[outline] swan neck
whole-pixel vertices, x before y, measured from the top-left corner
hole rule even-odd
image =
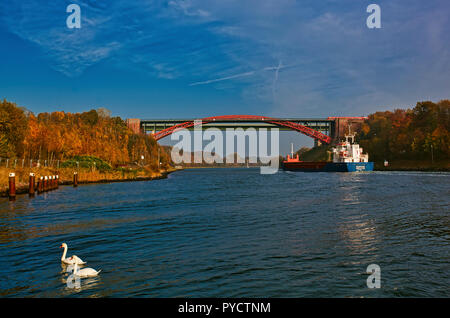
[[[64,249],[63,254],[61,258],[61,260],[65,260],[67,252],[67,246],[64,246]]]

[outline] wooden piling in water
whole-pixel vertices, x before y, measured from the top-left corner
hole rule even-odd
[[[44,178],[42,175],[40,178],[39,191],[39,193],[42,193],[44,190]]]
[[[56,175],[56,189],[60,188],[59,187],[59,175]]]
[[[40,191],[40,178],[37,178],[36,189],[36,191],[39,195]]]
[[[48,176],[44,176],[44,180],[43,189],[44,192],[48,191]]]
[[[35,175],[34,173],[30,173],[29,178],[29,195],[30,197],[34,197],[35,193]]]
[[[78,185],[78,176],[77,172],[74,172],[73,179],[73,187],[77,187]]]
[[[16,196],[15,177],[15,173],[9,173],[9,199],[10,201],[14,201]]]

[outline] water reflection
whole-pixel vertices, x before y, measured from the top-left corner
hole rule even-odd
[[[85,278],[80,278],[76,279],[70,275],[69,276],[62,278],[61,281],[65,286],[64,289],[64,295],[66,296],[78,294],[84,292],[88,292],[92,290],[98,289],[101,285],[101,276]],[[93,297],[102,297],[94,294]]]
[[[342,186],[337,189],[340,199],[337,203],[346,208],[340,212],[338,224],[338,231],[341,239],[346,247],[350,250],[353,255],[360,254],[369,254],[376,258],[377,247],[380,243],[375,223],[371,216],[369,202],[371,198],[367,195],[366,185],[368,174],[360,173],[339,174]]]
[[[62,269],[60,273],[60,280],[63,285],[65,285],[65,295],[70,295],[77,294],[83,291],[88,291],[95,288],[98,288],[101,283],[101,276],[82,278],[74,275],[74,266],[61,263],[61,267]],[[79,265],[80,269],[86,266],[84,265]]]
[[[372,222],[365,220],[361,219],[357,221],[352,219],[347,222],[342,222],[339,227],[340,238],[342,239],[346,247],[351,250],[352,254],[366,254],[370,253],[371,255],[376,256],[377,248],[379,245],[380,241],[377,236],[376,226],[371,225]]]

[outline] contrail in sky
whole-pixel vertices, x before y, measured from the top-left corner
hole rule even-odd
[[[283,68],[283,66],[281,60],[280,60],[278,65],[275,69],[274,67],[275,73],[275,75],[273,85],[275,86],[276,83],[278,79],[279,70],[282,68]]]
[[[274,83],[277,81],[279,72],[282,69],[293,66],[295,65],[282,65],[281,61],[280,60],[278,66],[274,67],[266,67],[258,71],[252,71],[235,75],[230,76],[221,78],[204,81],[191,83],[189,86],[203,85],[232,79],[249,76],[253,75],[258,72],[263,71],[275,71],[275,74]]]
[[[283,66],[281,60],[279,60],[279,63],[277,67],[271,69],[275,70],[274,79],[272,85],[272,94],[273,100],[275,103],[275,96],[276,84],[278,79],[279,71]]]
[[[199,82],[192,83],[188,86],[193,86],[207,84],[221,81],[228,80],[241,77],[249,76],[254,74],[255,73],[254,71],[250,71],[250,72],[243,73],[231,76],[221,78],[210,80]]]

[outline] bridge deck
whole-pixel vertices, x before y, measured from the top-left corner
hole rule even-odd
[[[223,130],[229,128],[236,128],[240,127],[245,128],[272,128],[277,127],[281,130],[291,130],[286,127],[280,127],[270,123],[265,123],[260,120],[256,120],[246,119],[242,120],[236,119],[221,119],[213,122],[207,123],[204,124],[204,128],[209,128],[214,127]],[[193,119],[145,119],[140,121],[141,126],[145,132],[157,132],[173,126],[195,120]],[[311,128],[320,131],[330,132],[335,121],[323,118],[285,118],[276,120],[297,123]]]

